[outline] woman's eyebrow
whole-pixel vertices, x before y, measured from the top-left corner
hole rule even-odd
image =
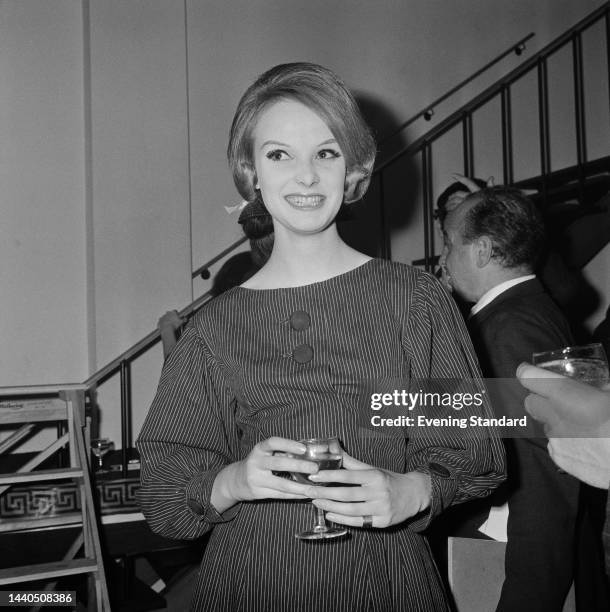
[[[280,146],[289,148],[288,147],[291,145],[277,141],[272,140],[268,140],[264,142],[260,145],[261,149],[269,145]]]
[[[280,146],[288,148],[291,146],[288,144],[273,140],[266,140],[260,146],[260,150],[266,146],[271,145],[276,146]],[[331,138],[321,142],[315,146],[323,146],[329,144],[337,144],[337,140],[335,138]]]

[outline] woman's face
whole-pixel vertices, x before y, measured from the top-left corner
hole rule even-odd
[[[253,131],[253,148],[257,182],[256,187],[260,190],[264,203],[272,217],[276,234],[284,229],[293,234],[316,234],[331,225],[343,201],[346,175],[346,166],[342,151],[328,126],[317,114],[299,102],[291,100],[280,100],[262,112]]]

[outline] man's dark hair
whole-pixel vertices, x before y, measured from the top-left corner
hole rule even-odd
[[[470,190],[462,183],[458,181],[450,184],[439,196],[436,203],[436,208],[433,213],[434,218],[438,219],[442,225],[449,211],[446,210],[448,200],[453,194],[461,192],[468,194]],[[486,187],[486,183],[483,179],[473,178],[471,180],[478,185],[478,187],[482,189]]]
[[[470,243],[482,236],[488,236],[492,243],[492,257],[505,268],[525,267],[533,271],[538,266],[546,247],[546,236],[542,216],[532,201],[518,190],[509,187],[498,186],[483,189],[468,197],[478,199],[465,216],[462,232],[463,243]]]

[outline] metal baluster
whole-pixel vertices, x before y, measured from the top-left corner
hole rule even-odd
[[[472,114],[469,112],[464,115],[462,123],[463,129],[463,147],[464,169],[464,175],[468,177],[474,177],[473,139]]]
[[[587,163],[586,140],[585,111],[584,104],[584,83],[583,68],[582,45],[582,39],[580,33],[575,33],[573,37],[573,60],[574,82],[575,108],[576,130],[577,152],[577,161],[579,165]]]
[[[538,65],[538,94],[539,116],[540,142],[541,169],[542,179],[542,192],[543,200],[546,205],[547,189],[547,176],[550,171],[550,151],[549,128],[548,91],[548,79],[546,58],[540,58]]]
[[[429,272],[432,271],[433,260],[434,256],[433,220],[431,212],[432,210],[432,172],[431,146],[427,142],[422,149],[423,200],[424,236],[424,262],[425,270]]]
[[[121,408],[121,442],[122,448],[121,452],[122,462],[122,477],[127,479],[128,473],[129,452],[132,444],[131,417],[132,412],[131,375],[131,364],[128,360],[121,361],[120,374]]]
[[[582,206],[585,202],[584,195],[584,165],[587,161],[586,142],[585,107],[584,106],[584,80],[583,71],[582,40],[580,32],[575,32],[572,40],[573,64],[575,113],[577,156],[579,187],[579,199]]]
[[[610,6],[609,4],[605,14],[606,34],[606,44],[607,66],[607,70],[610,75]],[[609,120],[610,118],[610,78],[608,79],[609,97]]]
[[[514,179],[513,160],[512,126],[511,94],[509,85],[502,87],[501,96],[502,132],[503,169],[503,174],[504,184],[508,185],[512,183]]]

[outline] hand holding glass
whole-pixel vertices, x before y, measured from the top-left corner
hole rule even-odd
[[[532,359],[533,364],[544,369],[561,374],[570,378],[574,378],[591,385],[598,387],[602,387],[608,383],[610,377],[607,357],[602,345],[597,343],[580,346],[569,346],[557,350],[534,353]]]
[[[340,469],[342,465],[342,458],[343,452],[337,437],[328,438],[314,438],[299,441],[306,446],[305,454],[293,456],[318,464],[319,470],[330,469]],[[311,530],[303,531],[295,534],[296,538],[310,540],[327,539],[341,537],[347,534],[347,529],[327,526],[323,510],[316,508],[316,523]],[[308,474],[293,472],[293,477],[298,483],[319,486],[325,486],[331,483],[319,483],[309,480]]]

